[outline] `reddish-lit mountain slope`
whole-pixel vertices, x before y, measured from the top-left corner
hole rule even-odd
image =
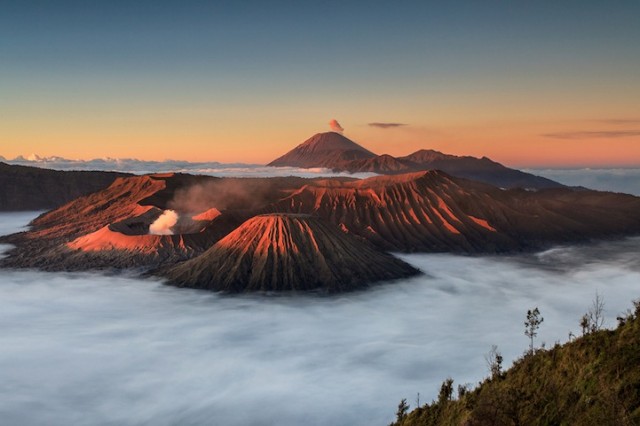
[[[342,292],[364,287],[369,283],[405,277],[417,274],[417,270],[400,260],[379,251],[317,218],[295,215],[272,214],[255,216],[198,257],[182,263],[163,273],[172,285],[236,293],[252,291],[296,291],[321,290],[329,292]]]
[[[201,253],[253,215],[256,209],[288,195],[308,180],[297,178],[224,178],[219,178],[171,173],[131,177],[117,180],[108,188],[75,200],[34,220],[30,231],[3,237],[3,241],[18,245],[2,262],[5,266],[20,267],[35,267],[52,270],[70,270],[115,267],[144,267],[183,260]],[[151,225],[168,209],[176,212],[177,220],[165,232],[172,235],[150,235]]]
[[[324,218],[346,230],[385,249],[408,251],[442,251],[497,252],[535,248],[554,243],[640,232],[640,198],[619,194],[561,189],[539,191],[501,190],[492,186],[452,177],[438,170],[393,176],[384,176],[344,183],[328,181],[311,183],[269,207],[273,211],[312,214]]]
[[[88,269],[96,267],[155,267],[192,258],[204,252],[253,216],[268,213],[287,213],[311,215],[381,250],[441,252],[492,253],[542,248],[554,244],[640,234],[640,198],[628,195],[565,188],[529,191],[519,189],[503,190],[490,185],[453,177],[441,171],[422,172],[380,176],[368,179],[236,178],[216,178],[175,174],[140,176],[116,180],[109,188],[73,201],[36,219],[32,231],[0,238],[17,246],[0,264],[15,267],[36,267],[48,269]],[[174,221],[165,226],[161,235],[148,235],[169,211],[175,215]]]
[[[37,240],[74,237],[96,231],[106,225],[149,212],[153,206],[140,204],[141,201],[166,187],[166,179],[174,176],[164,175],[149,175],[126,178],[118,178],[107,188],[84,197],[80,197],[57,209],[42,215],[32,222],[33,231],[26,234],[28,238]]]

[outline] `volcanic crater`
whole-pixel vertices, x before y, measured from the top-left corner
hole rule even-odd
[[[228,292],[317,290],[331,293],[365,287],[369,283],[409,276],[419,272],[387,252],[413,252],[505,253],[546,248],[555,244],[640,234],[640,198],[629,195],[562,187],[533,190],[520,188],[507,189],[451,175],[438,169],[364,178],[220,178],[172,173],[116,178],[109,187],[76,199],[33,220],[31,230],[0,238],[16,246],[0,263],[3,267],[33,267],[49,270],[83,270],[99,268],[136,268],[166,276],[172,285]],[[383,161],[394,167],[398,164],[390,157],[378,157],[338,134],[319,135],[294,152],[300,159],[341,157],[353,161]],[[412,161],[442,161],[442,154],[420,150]]]

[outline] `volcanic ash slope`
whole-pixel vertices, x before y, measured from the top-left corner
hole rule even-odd
[[[331,293],[354,290],[373,282],[400,278],[418,274],[418,270],[390,255],[377,251],[354,237],[343,232],[333,225],[308,215],[269,214],[256,216],[248,220],[201,255],[162,272],[172,285],[233,293],[257,291],[298,291],[319,290]]]

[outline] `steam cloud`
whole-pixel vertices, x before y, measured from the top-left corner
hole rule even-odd
[[[342,133],[344,130],[344,129],[339,123],[336,119],[332,119],[328,124],[329,124],[331,130],[338,133]]]
[[[149,234],[158,235],[173,235],[172,227],[177,223],[179,217],[176,211],[172,210],[166,210],[149,226]]]
[[[199,213],[214,208],[222,211],[228,209],[253,209],[266,205],[269,200],[274,201],[285,195],[276,189],[277,183],[269,179],[229,178],[217,180],[213,180],[200,184],[196,184],[176,191],[173,198],[169,203],[169,207],[182,212]]]

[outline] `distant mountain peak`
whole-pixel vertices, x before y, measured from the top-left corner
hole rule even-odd
[[[371,158],[376,158],[375,154],[341,134],[336,132],[325,132],[316,134],[289,152],[268,164],[270,166],[288,166],[309,168],[316,167],[325,167],[332,168],[341,162],[366,159]]]
[[[425,162],[444,159],[456,158],[456,156],[448,154],[443,153],[439,151],[431,149],[421,149],[413,153],[403,157],[399,157],[400,160],[405,160],[422,163]]]
[[[511,188],[518,187],[532,189],[563,187],[560,183],[514,169],[509,168],[486,157],[459,156],[444,153],[431,149],[421,149],[404,157],[395,157],[385,154],[378,156],[339,133],[333,132],[316,134],[286,154],[271,162],[267,166],[299,167],[304,168],[325,167],[340,172],[359,173],[366,172],[382,174],[399,174],[424,170],[441,170],[453,176],[484,182],[502,188]]]
[[[329,131],[316,134],[302,143],[299,147],[309,147],[319,151],[340,149],[345,150],[356,150],[364,152],[374,156],[375,154],[338,132]]]

